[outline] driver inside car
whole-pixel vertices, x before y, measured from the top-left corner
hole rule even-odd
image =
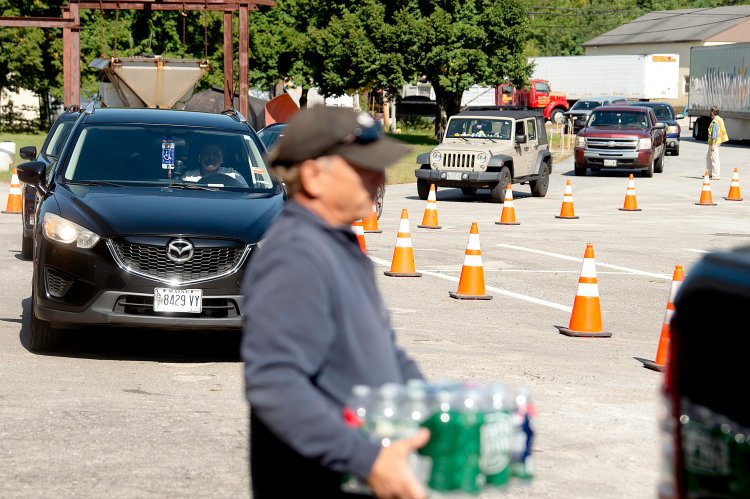
[[[231,177],[241,184],[242,187],[248,187],[247,182],[241,174],[232,168],[224,166],[224,160],[223,151],[218,143],[208,142],[201,148],[198,159],[201,168],[185,171],[182,176],[182,180],[192,182],[196,182],[210,175],[222,174]],[[219,179],[215,183],[221,183]]]

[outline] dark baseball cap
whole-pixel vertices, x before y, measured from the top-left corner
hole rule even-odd
[[[290,166],[307,160],[330,155],[338,155],[354,166],[374,170],[383,170],[410,151],[409,147],[398,141],[385,136],[379,123],[368,113],[355,111],[345,108],[314,106],[295,113],[284,130],[284,134],[268,153],[271,166]]]

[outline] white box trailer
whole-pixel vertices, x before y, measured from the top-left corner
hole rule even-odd
[[[718,106],[721,116],[724,120],[730,140],[750,140],[750,76],[747,69],[750,64],[750,42],[712,46],[692,47],[690,65],[690,84],[688,98],[688,114],[692,119],[697,118],[692,126],[694,139],[707,141],[707,133],[710,122],[710,106]]]
[[[562,56],[558,57],[534,57],[527,59],[536,65],[531,78],[548,80],[555,90],[565,94],[570,103],[581,99],[602,96],[623,96],[629,99],[676,99],[678,95],[679,73],[679,54],[649,54],[643,55]]]

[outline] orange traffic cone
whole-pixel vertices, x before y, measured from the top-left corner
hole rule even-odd
[[[501,215],[501,220],[495,223],[499,225],[520,225],[520,223],[516,221],[513,201],[512,186],[509,182],[506,187],[506,193],[504,201],[503,208]]]
[[[634,175],[630,174],[627,188],[626,195],[623,208],[618,209],[621,211],[642,211],[637,207],[637,203],[635,191],[635,186]]]
[[[364,233],[380,233],[382,232],[379,228],[378,224],[377,207],[376,203],[373,200],[372,206],[372,210],[371,215],[364,219],[363,223]]]
[[[486,295],[481,254],[481,249],[477,222],[472,222],[464,262],[461,273],[457,292],[449,292],[450,297],[458,299],[485,300],[493,299],[491,295]]]
[[[422,222],[418,227],[420,228],[439,229],[442,227],[438,224],[438,219],[436,199],[436,191],[435,184],[431,184],[426,206]]]
[[[421,277],[422,274],[416,272],[415,268],[412,243],[410,235],[408,213],[407,209],[402,209],[401,219],[397,237],[397,242],[395,247],[390,271],[383,272],[385,275],[395,277]]]
[[[739,175],[738,168],[734,168],[734,170],[730,186],[730,189],[727,197],[723,198],[726,200],[733,201],[742,201],[739,180]]]
[[[579,217],[575,215],[574,210],[572,191],[572,185],[570,180],[567,180],[566,182],[563,201],[560,214],[555,218],[566,219],[578,219]]]
[[[366,249],[366,245],[364,233],[363,222],[361,218],[352,223],[352,229],[357,238],[360,248],[365,255],[367,253]]]
[[[595,263],[593,244],[587,244],[584,256],[581,274],[571,316],[569,327],[555,326],[563,335],[578,337],[611,337],[611,333],[603,331],[598,286]]]
[[[709,175],[708,170],[705,170],[703,185],[699,202],[694,204],[705,206],[716,206],[716,203],[713,203],[712,197],[712,193],[710,185],[710,179]]]
[[[14,167],[12,174],[6,208],[2,213],[15,214],[20,214],[22,211],[22,197],[19,179],[18,178],[16,169]]]
[[[675,310],[674,301],[682,281],[684,281],[684,272],[681,265],[676,265],[674,270],[670,294],[666,309],[655,360],[651,361],[646,359],[636,358],[647,368],[658,371],[663,371],[668,359],[668,354],[670,342],[670,323]]]

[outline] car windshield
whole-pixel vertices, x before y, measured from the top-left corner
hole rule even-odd
[[[250,135],[237,132],[187,127],[142,124],[112,125],[95,124],[84,127],[76,141],[63,176],[68,181],[85,183],[96,182],[122,184],[157,185],[170,185],[174,187],[223,188],[259,192],[275,190],[275,185],[256,144]]]
[[[674,114],[671,107],[665,106],[654,106],[650,108],[652,108],[655,114],[657,119],[661,121],[670,121],[674,120]]]
[[[447,130],[446,137],[451,138],[468,138],[468,137],[510,140],[512,127],[512,121],[507,119],[477,118],[451,118]]]
[[[644,129],[648,127],[648,120],[645,112],[631,111],[614,111],[604,110],[602,111],[594,111],[588,123],[589,126],[610,126],[634,128],[642,128]]]
[[[602,105],[602,102],[598,101],[586,100],[578,100],[570,109],[571,111],[576,110],[591,110]]]
[[[42,152],[42,154],[49,156],[59,157],[62,148],[76,121],[65,121],[59,123]]]
[[[269,149],[272,145],[276,143],[281,136],[283,136],[283,127],[278,127],[266,128],[259,131],[258,136],[266,148]]]

